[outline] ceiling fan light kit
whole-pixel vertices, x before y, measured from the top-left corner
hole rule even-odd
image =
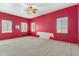
[[[38,10],[39,9],[37,9],[33,7],[27,7],[29,8],[25,9],[26,12],[30,14],[36,14]]]

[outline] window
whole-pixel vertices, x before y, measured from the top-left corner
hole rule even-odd
[[[21,23],[21,31],[23,32],[27,32],[27,23]]]
[[[36,31],[36,24],[35,23],[31,23],[31,31],[34,32]]]
[[[11,33],[12,31],[12,21],[6,20],[2,20],[2,33]]]
[[[68,17],[61,17],[63,18],[58,18],[57,21],[57,33],[68,33]]]

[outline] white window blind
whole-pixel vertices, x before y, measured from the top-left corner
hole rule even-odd
[[[68,17],[61,17],[63,18],[58,18],[57,21],[57,33],[68,33]]]
[[[31,23],[31,32],[35,32],[36,30],[36,24],[35,23]]]
[[[27,23],[21,23],[21,31],[23,32],[27,32]]]
[[[11,33],[12,31],[12,21],[6,20],[2,20],[2,33]]]

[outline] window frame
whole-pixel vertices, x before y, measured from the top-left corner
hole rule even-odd
[[[57,18],[57,33],[61,33],[66,34],[68,33],[68,17],[63,17],[61,18]]]

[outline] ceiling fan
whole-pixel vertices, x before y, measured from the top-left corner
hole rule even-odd
[[[27,8],[25,8],[25,11],[29,14],[36,14],[38,12],[38,8],[37,8],[33,6],[38,5],[38,3],[26,3],[22,4],[26,7],[27,6]]]

